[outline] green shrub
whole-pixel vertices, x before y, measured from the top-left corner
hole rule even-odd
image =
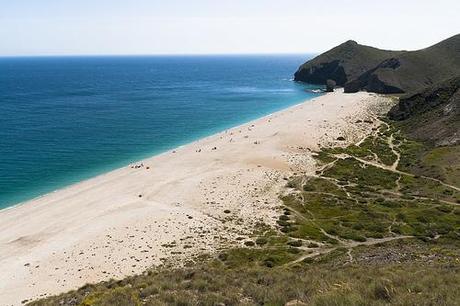
[[[293,247],[299,247],[303,245],[303,244],[302,240],[292,240],[294,241],[289,241],[288,244],[289,245]]]
[[[118,287],[113,289],[105,291],[104,293],[100,295],[96,294],[90,295],[83,300],[82,305],[87,306],[137,306],[141,305],[140,301],[131,288],[123,287]]]
[[[268,243],[268,240],[264,237],[258,237],[255,242],[257,245],[262,246]]]
[[[247,246],[251,247],[255,245],[254,241],[248,240],[250,241],[246,241],[245,240],[244,245]]]

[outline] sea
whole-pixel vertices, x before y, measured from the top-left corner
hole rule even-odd
[[[300,64],[313,56],[308,54],[298,55],[276,55],[182,56],[82,56],[52,57],[0,57],[0,209],[8,207],[171,149],[313,98],[321,94],[319,86],[293,83],[293,74]]]

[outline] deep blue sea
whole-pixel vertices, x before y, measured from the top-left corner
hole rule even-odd
[[[304,55],[271,56],[186,56],[86,57],[34,57],[0,58],[0,209],[82,180],[209,135],[287,107],[318,95],[308,91],[314,87],[291,82],[292,76],[297,67],[312,56]]]

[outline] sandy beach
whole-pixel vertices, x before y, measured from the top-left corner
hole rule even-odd
[[[316,166],[311,154],[320,147],[339,144],[343,145],[361,140],[377,125],[375,118],[378,106],[386,98],[367,93],[346,94],[336,91],[248,123],[197,141],[162,154],[96,177],[0,212],[0,305],[18,305],[25,301],[74,289],[88,283],[140,273],[149,267],[166,262],[180,264],[194,259],[194,255],[213,252],[232,245],[243,244],[258,222],[274,225],[279,211],[279,196],[286,178],[296,173],[313,173]],[[337,141],[338,136],[344,136],[346,141]],[[356,123],[367,118],[373,121]]]

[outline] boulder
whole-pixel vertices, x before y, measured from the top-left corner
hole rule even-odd
[[[334,80],[328,79],[326,82],[326,92],[333,92],[336,85],[336,82]]]

